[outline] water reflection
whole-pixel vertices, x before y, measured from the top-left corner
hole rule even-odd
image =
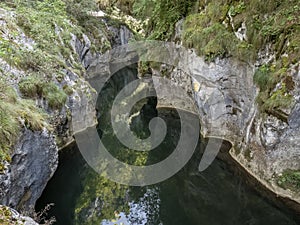
[[[245,225],[265,225],[269,223],[273,225],[297,225],[292,216],[275,207],[244,184],[242,178],[229,172],[226,163],[216,159],[208,169],[200,173],[198,167],[206,142],[202,139],[199,143],[191,160],[180,172],[173,177],[159,184],[146,187],[130,187],[115,183],[106,179],[95,172],[84,162],[76,146],[72,146],[70,150],[60,153],[60,163],[58,169],[48,185],[37,205],[37,209],[41,209],[48,203],[55,203],[54,207],[49,213],[49,217],[55,216],[57,220],[57,225],[112,225],[116,224],[131,225]],[[141,103],[141,112],[132,118],[131,128],[139,137],[144,138],[149,135],[148,122],[153,116],[160,115],[167,123],[167,135],[161,145],[149,153],[133,151],[122,145],[116,138],[110,126],[110,115],[109,111],[113,98],[123,86],[132,79],[136,79],[136,71],[126,69],[116,74],[108,84],[98,103],[99,125],[98,129],[103,142],[112,155],[122,161],[136,165],[149,165],[164,159],[176,148],[180,133],[180,120],[176,110],[166,109],[155,110],[156,100],[152,98]],[[121,77],[127,77],[125,82]]]
[[[154,188],[147,188],[143,196],[136,201],[132,201],[128,204],[130,208],[128,213],[123,212],[119,213],[120,212],[115,211],[115,216],[116,218],[112,220],[108,220],[106,219],[102,221],[101,225],[116,225],[114,224],[123,225],[139,225],[154,224],[158,224],[157,220],[159,217],[159,213],[160,201],[158,188]]]
[[[109,224],[152,225],[209,225],[264,225],[269,223],[273,225],[297,225],[292,216],[275,207],[244,184],[242,178],[229,172],[226,163],[218,159],[205,171],[200,173],[197,168],[205,146],[205,141],[203,140],[198,145],[192,160],[175,176],[157,185],[146,187],[129,187],[109,181],[97,174],[84,163],[75,164],[71,161],[81,161],[81,154],[75,154],[73,159],[65,158],[61,162],[58,170],[46,189],[40,201],[40,205],[54,201],[55,206],[48,216],[56,216],[58,225],[84,225]],[[163,109],[158,113],[165,117],[168,126],[168,132],[167,139],[162,143],[160,151],[156,151],[153,156],[149,155],[148,160],[158,160],[160,152],[167,151],[175,145],[178,132],[179,117],[178,119],[172,111],[172,117],[167,117],[168,112]],[[71,173],[74,169],[78,171],[77,175]],[[72,151],[77,152],[76,145]],[[74,190],[74,186],[82,187]],[[73,215],[72,219],[67,215]]]

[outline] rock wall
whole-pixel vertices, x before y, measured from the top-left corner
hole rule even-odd
[[[72,119],[70,111],[76,111],[84,115],[84,124],[81,125],[83,129],[96,124],[96,117],[94,108],[93,97],[96,93],[83,78],[71,71],[65,71],[64,79],[60,85],[70,85],[73,91],[62,110],[52,110],[43,99],[38,99],[37,104],[47,112],[51,117],[50,122],[54,130],[53,132],[46,131],[46,127],[43,131],[34,132],[25,128],[21,131],[21,135],[14,149],[11,162],[6,164],[6,169],[0,176],[0,203],[18,209],[27,209],[33,206],[41,194],[48,181],[56,170],[58,162],[58,149],[73,141],[73,135],[75,131],[71,125]],[[15,86],[17,91],[17,82],[25,75],[22,71],[12,68],[2,61],[2,68],[13,74],[12,82]],[[78,55],[82,54],[83,48],[78,51]]]
[[[294,191],[287,189],[286,190],[278,186],[276,178],[281,175],[283,171],[288,169],[295,170],[300,170],[300,136],[299,129],[300,123],[299,118],[300,110],[299,95],[300,88],[299,81],[300,77],[299,62],[289,67],[288,72],[291,76],[295,85],[293,96],[296,101],[294,106],[291,110],[285,109],[288,116],[287,122],[273,114],[262,114],[259,109],[256,100],[259,90],[253,82],[253,78],[256,66],[241,62],[237,59],[230,58],[216,59],[210,63],[190,52],[188,61],[183,60],[177,64],[180,69],[170,70],[170,79],[180,84],[186,83],[188,88],[187,93],[193,92],[193,96],[197,107],[202,127],[202,134],[206,137],[215,137],[227,140],[231,142],[233,147],[229,153],[233,158],[264,186],[277,195],[300,203],[300,194]],[[179,21],[176,27],[176,31],[181,32],[182,21]],[[267,52],[266,55],[260,55],[259,60],[265,60],[270,57]],[[178,57],[177,53],[169,52],[170,57],[174,59]],[[180,40],[180,34],[175,33],[176,41]],[[162,74],[161,69],[157,74]],[[161,104],[166,105],[165,101]]]
[[[6,162],[4,171],[0,175],[0,204],[7,205],[13,208],[26,211],[34,206],[36,201],[40,196],[45,186],[56,170],[58,163],[58,150],[74,141],[73,134],[89,127],[93,126],[97,123],[95,106],[96,102],[97,93],[89,83],[85,80],[86,74],[79,74],[76,70],[72,69],[72,62],[66,62],[71,66],[64,70],[64,75],[57,84],[62,90],[65,86],[70,87],[71,91],[65,104],[61,110],[51,109],[43,98],[36,98],[36,105],[46,111],[50,118],[49,122],[52,128],[49,132],[46,128],[42,131],[32,131],[24,127],[23,128],[11,156],[11,162]],[[71,33],[72,37],[70,44],[74,54],[79,59],[73,59],[79,61],[87,71],[94,59],[100,56],[100,53],[93,53],[91,50],[91,40],[85,35],[80,39]],[[10,74],[10,82],[18,94],[20,99],[22,97],[17,85],[21,79],[26,76],[25,72],[10,65],[0,58],[0,67],[4,73]],[[110,27],[112,35],[111,43],[118,45],[126,42],[132,37],[132,33],[123,25],[118,28]],[[21,44],[32,48],[35,42],[29,38],[19,29],[20,36],[17,41]],[[13,13],[1,9],[0,14],[0,18],[4,15],[12,15],[11,19],[14,20]],[[81,120],[73,124],[72,117],[74,113],[81,116]],[[9,26],[3,26],[3,29],[8,29],[4,33],[9,32]],[[2,25],[8,23],[4,19]],[[106,38],[104,34],[102,38]]]
[[[39,198],[49,179],[51,178],[55,171],[58,163],[58,150],[53,135],[46,130],[39,132],[34,132],[30,130],[24,130],[17,144],[10,164],[7,169],[6,173],[0,175],[0,179],[5,181],[1,183],[1,204],[7,205],[13,208],[23,209],[22,208],[28,209],[34,205],[36,200]]]
[[[26,210],[35,205],[36,200],[38,199],[47,183],[57,168],[58,160],[58,149],[62,148],[66,145],[74,141],[73,134],[96,124],[96,113],[95,108],[97,93],[83,77],[74,70],[66,70],[61,81],[56,83],[62,88],[66,86],[70,87],[72,91],[69,95],[65,106],[60,110],[51,109],[43,98],[36,99],[37,106],[44,109],[50,116],[50,124],[53,130],[47,132],[46,128],[42,131],[32,131],[24,127],[14,148],[11,162],[5,164],[5,170],[0,175],[0,204],[8,205],[14,208]],[[91,42],[85,34],[81,40],[73,34],[70,45],[74,53],[85,69],[88,69],[92,60],[100,55],[91,52]],[[13,67],[0,58],[0,65],[3,72],[10,75],[10,82],[20,97],[22,97],[17,85],[21,79],[26,76],[25,72],[19,69]],[[118,44],[122,42],[128,41],[132,34],[124,25],[111,31],[115,33],[111,42]],[[32,48],[36,43],[19,30],[20,35],[17,40],[18,43]],[[79,126],[72,126],[72,113],[80,114],[82,118],[80,122]],[[1,9],[0,13],[0,17],[7,14],[12,15],[11,19],[14,20],[13,13]],[[4,33],[9,33],[9,26],[6,26],[6,20],[2,21]]]

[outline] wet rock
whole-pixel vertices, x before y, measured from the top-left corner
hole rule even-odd
[[[112,48],[118,47],[118,46],[127,44],[130,39],[133,38],[133,34],[132,33],[126,26],[122,25],[119,27],[109,26],[108,28],[112,35],[110,42],[112,43]]]
[[[272,149],[277,144],[280,142],[280,138],[282,134],[283,134],[288,126],[286,123],[273,116],[268,116],[266,120],[264,122],[261,127],[261,140],[264,145],[265,148],[268,149]]]
[[[49,179],[51,178],[57,167],[58,161],[58,150],[53,136],[49,132],[45,130],[41,132],[34,132],[30,130],[24,130],[17,144],[7,173],[0,175],[0,180],[4,180],[0,187],[1,189],[1,195],[0,200],[1,204],[7,205],[14,208],[21,209],[28,209],[34,206],[35,202],[40,196]]]

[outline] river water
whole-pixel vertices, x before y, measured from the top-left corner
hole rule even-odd
[[[131,225],[262,225],[270,224],[275,225],[298,225],[293,214],[286,209],[277,207],[244,183],[243,177],[231,171],[227,164],[220,159],[216,159],[210,167],[203,172],[198,172],[198,165],[208,140],[199,137],[198,145],[191,160],[174,176],[158,184],[144,187],[130,187],[115,183],[101,176],[89,167],[81,155],[75,143],[60,152],[59,167],[37,203],[36,209],[40,210],[50,203],[54,204],[46,217],[55,216],[57,225],[112,225],[116,224]],[[159,147],[149,153],[136,152],[126,148],[114,136],[110,123],[110,103],[117,93],[127,83],[121,78],[125,76],[135,78],[135,70],[127,69],[116,74],[103,93],[100,93],[98,105],[99,121],[98,130],[104,144],[116,158],[131,164],[140,165],[152,164],[166,158],[174,149],[178,141],[180,133],[180,119],[175,109],[155,109],[156,99],[150,98],[139,116],[133,118],[131,129],[141,138],[145,138],[150,134],[147,125],[151,118],[158,115],[165,120],[167,127],[167,133],[166,137]],[[196,117],[195,115],[185,112],[192,117]]]

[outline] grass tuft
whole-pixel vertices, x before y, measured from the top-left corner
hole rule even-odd
[[[58,109],[60,110],[64,105],[66,101],[68,96],[66,93],[71,94],[71,89],[67,87],[69,86],[64,86],[63,90],[58,87],[54,82],[46,82],[45,78],[41,78],[38,74],[34,74],[27,77],[26,77],[19,82],[19,88],[22,94],[26,97],[44,97],[47,101],[50,108],[54,109]]]
[[[5,81],[0,79],[0,162],[4,160],[9,161],[11,152],[16,141],[19,135],[20,130],[22,126],[35,131],[41,130],[44,128],[51,129],[47,122],[47,115],[40,109],[36,107],[35,102],[31,100],[21,99],[17,98],[17,95],[14,89]]]
[[[56,85],[55,83],[51,82],[47,84],[45,84],[43,85],[43,89],[42,91],[43,95],[48,102],[49,106],[54,109],[61,109],[64,105],[67,99],[67,94]]]

